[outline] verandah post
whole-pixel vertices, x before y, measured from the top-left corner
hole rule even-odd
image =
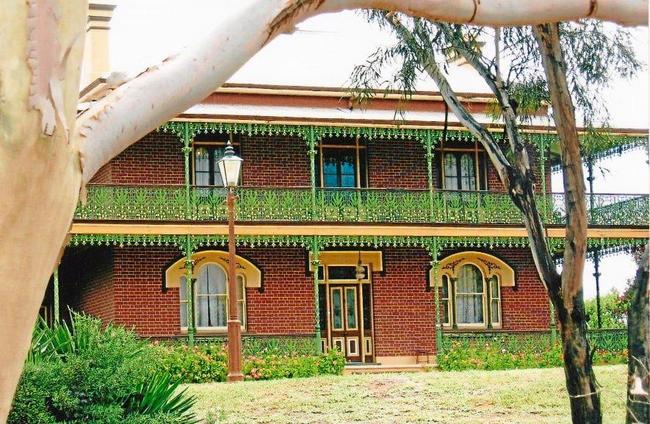
[[[434,295],[435,330],[436,348],[437,353],[441,353],[443,350],[442,329],[442,325],[440,317],[440,296],[439,292],[441,285],[439,282],[438,268],[439,264],[438,260],[439,250],[437,239],[434,237],[429,247],[429,252],[431,257],[432,275],[430,283],[433,287]]]
[[[188,337],[188,345],[193,348],[196,330],[195,325],[194,302],[194,290],[193,271],[191,234],[186,234],[186,240],[185,251],[186,257],[185,261],[186,281],[187,313]],[[190,160],[192,135],[191,135],[188,122],[183,122],[183,138],[184,172],[185,198],[185,216],[187,220],[191,220],[192,214],[190,175]]]
[[[315,160],[317,152],[315,147],[316,143],[316,139],[313,126],[310,126],[308,133],[308,152],[310,163],[310,174],[311,196],[311,216],[312,220],[315,220],[317,215],[316,208],[317,208],[316,199],[316,174]]]
[[[185,261],[186,281],[187,314],[188,338],[188,344],[190,347],[194,347],[194,341],[196,330],[195,324],[194,303],[194,286],[193,273],[192,248],[191,237],[188,233],[186,236],[186,244],[185,249],[186,257]]]
[[[182,148],[184,159],[184,173],[185,195],[185,205],[186,209],[185,211],[186,219],[190,220],[191,216],[191,206],[190,167],[190,163],[191,145],[192,137],[189,130],[189,123],[184,121],[183,126],[183,148]]]
[[[315,328],[315,342],[316,352],[321,351],[321,339],[320,316],[319,293],[319,268],[320,262],[319,258],[320,244],[319,236],[312,236],[311,263],[313,271],[314,281]]]
[[[426,151],[427,169],[428,178],[429,200],[429,206],[430,222],[434,222],[434,201],[433,168],[433,159],[434,155],[433,150],[432,130],[426,130],[425,147]]]

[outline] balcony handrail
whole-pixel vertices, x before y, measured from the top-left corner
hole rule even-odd
[[[385,192],[430,192],[427,188],[420,189],[406,188],[376,187],[348,188],[344,187],[316,187],[315,190],[328,191],[357,192],[362,191]],[[140,183],[136,184],[130,183],[90,183],[85,187],[89,188],[102,187],[129,188],[185,188],[185,184],[158,184]],[[468,194],[483,194],[508,195],[508,191],[494,190],[458,190],[440,189],[434,188],[433,193]],[[246,185],[237,187],[237,190],[301,190],[311,190],[312,186],[251,186]],[[650,197],[650,193],[625,193],[597,192],[595,193],[586,193],[586,197],[593,196],[628,196],[632,198]],[[224,187],[213,185],[199,185],[191,184],[190,188],[209,189],[223,189]],[[564,196],[565,192],[547,192],[546,196]],[[536,192],[536,196],[540,196],[544,193]]]

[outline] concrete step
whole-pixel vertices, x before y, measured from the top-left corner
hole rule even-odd
[[[437,368],[437,364],[427,363],[422,364],[389,365],[375,364],[354,364],[346,365],[343,372],[343,375],[373,373],[389,373],[412,372],[426,372]]]

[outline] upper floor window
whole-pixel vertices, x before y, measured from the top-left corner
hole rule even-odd
[[[194,310],[196,327],[200,329],[223,329],[227,328],[228,312],[228,291],[226,274],[223,268],[218,265],[209,263],[201,267],[194,285],[194,297],[195,301]],[[238,316],[242,323],[242,328],[246,327],[246,308],[245,281],[243,275],[237,275],[237,294]],[[182,276],[180,286],[180,305],[181,327],[187,328],[188,324],[187,309],[187,292],[186,279]]]
[[[332,144],[323,143],[320,147],[320,178],[321,186],[327,188],[357,188],[366,187],[366,151],[365,146],[360,145],[357,139],[354,145],[347,145],[333,141]]]
[[[196,144],[194,148],[193,166],[194,174],[194,184],[198,186],[214,186],[223,187],[223,181],[219,169],[218,162],[224,156],[226,144],[222,143],[216,144]],[[240,146],[234,145],[235,153],[239,155],[238,148]]]
[[[475,154],[471,153],[444,153],[444,188],[448,190],[476,190],[477,186]]]
[[[470,191],[483,190],[487,189],[487,158],[484,150],[479,146],[478,141],[474,141],[473,145],[455,143],[451,145],[441,145],[438,149],[438,154],[440,167],[439,170],[441,188],[445,190],[462,191]]]

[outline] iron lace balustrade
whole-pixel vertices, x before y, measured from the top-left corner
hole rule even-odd
[[[487,224],[522,225],[521,215],[505,192],[470,191],[436,191],[432,193],[426,190],[358,189],[340,189],[301,187],[276,188],[238,187],[237,222],[310,222],[333,223],[393,223],[416,224]],[[200,221],[226,222],[225,189],[218,187],[192,187],[190,194],[190,208],[188,212],[184,185],[150,186],[103,185],[88,185],[87,203],[78,207],[74,218],[79,221]],[[648,194],[592,194],[588,200],[590,224],[600,226],[648,226]],[[563,225],[565,218],[564,194],[559,194],[537,195],[538,206],[548,225]]]

